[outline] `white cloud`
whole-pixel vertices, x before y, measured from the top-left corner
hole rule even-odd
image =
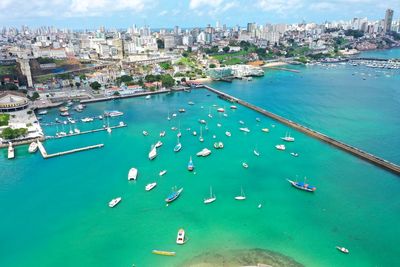
[[[163,10],[158,13],[159,16],[163,16],[169,13],[168,12],[167,10]]]
[[[309,9],[315,11],[331,11],[336,9],[336,5],[330,2],[317,2],[319,3],[314,3],[310,4]]]
[[[202,8],[206,6],[212,7],[216,7],[220,6],[223,2],[223,0],[190,0],[189,7],[191,9],[195,9]]]
[[[302,1],[298,0],[259,0],[257,4],[258,7],[265,11],[278,12],[276,13],[283,14],[293,10],[296,10],[302,7],[303,5]]]

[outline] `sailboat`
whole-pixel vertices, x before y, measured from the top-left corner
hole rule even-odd
[[[304,179],[304,182],[293,181],[288,179],[287,180],[292,186],[298,189],[303,190],[309,192],[314,192],[316,189],[316,187],[308,184],[306,182],[306,176]]]
[[[256,146],[253,151],[254,155],[258,157],[259,155],[260,157],[260,154],[258,150],[257,151],[257,146]]]
[[[290,132],[289,134],[287,133],[286,132],[285,137],[281,137],[281,139],[287,142],[294,142],[295,140],[295,138],[290,136]]]
[[[192,159],[192,157],[190,157],[190,159],[188,163],[188,168],[187,166],[188,170],[189,171],[193,171],[194,169],[194,165]]]
[[[170,114],[168,110],[168,113],[167,120],[171,120]]]
[[[177,144],[174,148],[174,152],[179,152],[181,150],[182,146],[182,145],[179,140],[179,136],[178,138]]]
[[[178,132],[177,137],[181,137],[180,125],[180,121],[179,120]]]
[[[208,204],[214,202],[216,200],[216,196],[212,194],[212,187],[210,187],[210,197],[205,199],[204,200],[204,204]]]
[[[209,111],[208,117],[211,118],[213,117],[211,113],[211,108],[210,106]]]
[[[109,118],[107,115],[107,132],[110,133],[112,132],[112,130],[109,125]]]
[[[241,192],[240,196],[236,196],[235,199],[238,200],[245,200],[246,198],[245,194],[244,193],[242,186],[241,188]]]
[[[204,138],[202,136],[202,127],[200,127],[200,134],[199,141],[202,142],[204,141]]]

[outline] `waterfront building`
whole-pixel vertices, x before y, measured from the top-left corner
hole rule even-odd
[[[387,9],[385,14],[384,27],[384,32],[386,33],[391,31],[393,16],[394,11],[391,9]]]
[[[29,103],[28,99],[22,94],[14,92],[8,91],[5,92],[0,94],[0,112],[11,112],[25,109],[28,107]]]

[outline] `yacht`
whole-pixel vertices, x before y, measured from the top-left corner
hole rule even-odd
[[[37,142],[32,142],[29,146],[28,150],[30,154],[31,153],[35,153],[37,151],[38,147],[38,146]]]
[[[245,194],[244,193],[243,188],[241,188],[241,194],[240,195],[235,197],[236,200],[245,200],[246,198]]]
[[[158,141],[155,145],[156,148],[158,148],[162,146],[164,144],[160,141]]]
[[[281,139],[287,142],[294,142],[295,140],[295,138],[290,136],[290,132],[289,134],[287,133],[286,133],[285,137],[281,137]]]
[[[155,146],[152,146],[150,151],[148,155],[148,157],[151,161],[152,160],[157,156],[157,150]]]
[[[179,197],[183,190],[183,188],[181,188],[178,190],[176,190],[176,187],[171,194],[169,194],[165,200],[168,203],[170,203],[177,199]]]
[[[206,148],[203,149],[195,155],[199,156],[206,157],[210,155],[211,154],[211,150],[210,150]]]
[[[163,170],[159,172],[159,176],[162,176],[166,174],[167,172],[167,170]]]
[[[204,204],[208,204],[214,202],[216,200],[216,196],[212,194],[212,187],[210,187],[210,197],[205,199],[204,200]]]
[[[190,157],[190,159],[188,163],[187,169],[189,170],[187,171],[193,171],[194,169],[194,165],[192,159],[192,157]]]
[[[231,137],[231,133],[228,131],[225,132],[226,136]]]
[[[135,168],[131,168],[129,171],[128,176],[128,180],[136,180],[137,178],[138,170]]]
[[[154,183],[150,183],[145,186],[145,190],[148,191],[152,190],[157,184],[156,182],[152,182]]]
[[[242,128],[239,128],[240,130],[244,132],[248,133],[251,131],[246,127]]]
[[[13,159],[15,156],[14,149],[12,145],[12,142],[9,142],[8,151],[8,159]]]
[[[231,105],[230,108],[233,109],[237,109],[237,106],[233,105]]]
[[[112,208],[116,206],[122,199],[121,197],[117,197],[117,198],[111,200],[108,205],[109,205],[110,208]]]
[[[105,117],[114,117],[121,116],[125,113],[119,111],[113,110],[115,111],[105,111],[104,114]]]
[[[176,243],[180,245],[184,244],[185,242],[185,233],[184,229],[179,229],[177,236]]]
[[[277,148],[275,149],[281,150],[282,150],[282,151],[286,149],[285,145],[283,144],[279,144],[275,146]]]

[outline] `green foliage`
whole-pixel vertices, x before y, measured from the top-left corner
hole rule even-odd
[[[13,129],[9,127],[6,127],[2,132],[0,136],[5,139],[9,140],[10,139],[14,139],[23,136],[27,134],[27,128],[23,128]]]
[[[120,93],[117,91],[113,93],[113,96],[120,96]]]
[[[12,83],[8,83],[0,85],[0,90],[11,90],[13,91],[18,90],[18,86]]]
[[[126,83],[133,81],[133,80],[132,76],[128,75],[124,75],[119,77],[116,79],[117,84]]]
[[[165,70],[172,69],[172,66],[170,62],[163,62],[159,64],[162,69]]]
[[[360,30],[354,30],[350,29],[348,30],[347,30],[344,32],[346,36],[353,36],[355,38],[359,38],[364,36],[364,32]]]
[[[101,84],[99,82],[95,81],[91,83],[90,86],[93,90],[99,90],[101,88]]]
[[[207,54],[214,54],[218,53],[219,49],[218,46],[213,46],[210,48],[203,49],[205,50],[203,51]]]
[[[304,56],[302,56],[296,59],[296,61],[297,61],[304,64],[308,62],[308,59]]]
[[[9,114],[0,114],[0,126],[4,126],[8,125],[9,120],[10,116]]]
[[[31,95],[33,96],[29,96],[28,94],[28,99],[31,99],[29,100],[34,101],[40,97],[38,92],[35,92]]]
[[[175,85],[175,81],[171,75],[167,74],[166,75],[162,75],[161,78],[162,85],[167,88],[172,86]]]
[[[184,52],[183,51],[182,56],[187,58],[189,55],[189,53],[188,52]]]
[[[62,79],[66,80],[71,79],[73,78],[71,74],[69,73],[61,73],[63,74],[59,74],[55,75],[55,78]]]
[[[209,68],[216,68],[216,65],[212,63],[209,65]]]
[[[224,46],[222,50],[226,53],[228,53],[230,51],[230,47],[229,46],[225,46],[225,48]]]
[[[7,66],[0,66],[0,75],[12,75],[16,74],[16,65],[11,65]]]
[[[38,63],[41,64],[45,64],[54,63],[56,62],[55,59],[51,58],[44,57],[41,57],[37,58]]]
[[[75,85],[79,90],[79,88],[81,85],[81,83],[80,82],[76,82]]]
[[[153,82],[160,81],[161,79],[161,75],[156,75],[150,74],[145,76],[145,81],[148,82]]]
[[[86,80],[86,75],[85,74],[81,74],[80,76],[79,74],[79,78],[82,80]]]

